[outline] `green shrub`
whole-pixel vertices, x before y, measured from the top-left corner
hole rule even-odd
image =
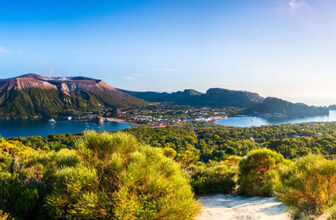
[[[77,146],[77,150],[61,149],[57,152],[53,151],[47,152],[34,150],[17,142],[0,139],[0,209],[18,219],[160,219],[191,219],[198,211],[199,205],[193,198],[193,194],[187,177],[181,170],[178,164],[164,155],[163,150],[139,144],[133,136],[123,133],[108,134],[104,133],[86,132],[83,140]],[[168,151],[170,156],[175,152]]]
[[[85,166],[79,165],[58,170],[54,175],[55,181],[53,193],[49,197],[45,206],[51,216],[59,218],[68,218],[91,219],[95,218],[106,219],[191,219],[198,210],[198,205],[193,198],[193,194],[187,178],[182,173],[179,166],[171,159],[165,157],[162,150],[139,144],[133,136],[123,133],[108,134],[106,133],[86,132],[83,141],[79,144],[80,154]]]
[[[234,167],[230,168],[227,166],[222,164],[218,164],[210,167],[201,167],[195,170],[194,174],[191,176],[192,180],[191,184],[194,190],[197,195],[205,194],[218,193],[232,193],[236,185],[234,178],[238,171]]]
[[[91,169],[87,167],[81,166],[76,167],[66,167],[62,169],[57,170],[54,176],[56,179],[54,190],[51,195],[48,196],[47,201],[45,206],[48,212],[49,216],[53,216],[53,218],[69,218],[73,217],[91,219],[98,218],[102,215],[99,212],[101,208],[97,206],[98,204],[90,197],[91,192],[95,196],[97,196],[93,192],[97,191],[98,176],[95,169]]]
[[[58,167],[72,166],[76,166],[80,161],[79,157],[77,156],[77,152],[74,150],[62,149],[56,153],[55,154],[55,159],[54,159],[56,162]]]
[[[181,165],[184,168],[188,167],[192,164],[198,161],[199,161],[199,152],[198,154],[197,150],[187,150],[182,152],[181,152],[177,154],[176,159]]]
[[[294,163],[281,167],[279,173],[280,181],[276,188],[277,195],[282,202],[288,206],[295,217],[313,216],[317,216],[328,212],[332,215],[334,215],[336,202],[336,160],[328,160],[320,155],[309,155],[299,159]]]
[[[234,155],[232,155],[228,157],[224,162],[225,165],[229,166],[233,166],[238,168],[239,164],[242,159],[241,157]]]
[[[27,165],[27,158],[36,153],[33,149],[24,146],[20,143],[15,141],[7,142],[2,139],[0,142],[0,156],[1,160],[0,183],[0,209],[11,214],[12,216],[20,219],[25,218],[34,218],[37,214],[43,197],[41,196],[44,192],[45,186],[41,181],[42,176],[39,169],[37,167],[33,169]]]
[[[276,170],[279,164],[283,163],[284,159],[282,155],[268,149],[259,149],[251,151],[246,158],[242,159],[239,164],[239,179],[238,181],[240,185],[239,192],[246,195],[251,196],[271,196],[273,192],[276,180]]]
[[[176,155],[177,154],[175,150],[169,147],[167,147],[163,149],[164,151],[164,155],[168,157],[169,158],[170,158],[174,159]]]

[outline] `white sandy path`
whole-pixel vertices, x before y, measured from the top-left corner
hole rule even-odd
[[[248,198],[237,196],[225,195],[220,194],[212,196],[206,196],[200,197],[199,201],[202,205],[202,213],[195,220],[259,220],[287,220],[291,219],[286,212],[286,208],[279,202],[275,198],[270,198],[254,197]]]

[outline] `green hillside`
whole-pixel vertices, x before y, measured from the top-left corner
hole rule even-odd
[[[247,110],[246,113],[251,114],[279,114],[283,116],[294,117],[314,116],[315,115],[327,115],[329,112],[328,108],[323,107],[309,106],[302,103],[293,103],[283,100],[277,98],[269,97],[268,97],[261,103]]]
[[[144,101],[131,97],[126,100],[119,100],[107,95],[101,95],[86,93],[64,95],[57,90],[51,89],[29,88],[20,90],[14,89],[0,93],[0,119],[21,119],[37,117],[45,117],[67,115],[75,115],[84,113],[89,111],[92,112],[98,112],[103,108],[108,108],[115,107],[126,108],[138,105],[145,105]]]
[[[162,92],[164,93],[156,92],[138,92],[122,90],[127,93],[138,98],[143,99],[150,102],[159,102],[170,103],[180,105],[204,106],[217,107],[231,107],[246,108],[251,107],[258,103],[262,102],[263,98],[255,93],[244,91],[238,91],[216,88],[210,88],[206,93],[202,93],[192,89],[188,89],[181,91],[170,93]]]

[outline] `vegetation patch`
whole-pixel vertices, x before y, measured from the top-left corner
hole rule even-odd
[[[336,218],[335,206],[336,204],[336,160],[328,160],[320,155],[309,155],[298,159],[295,162],[283,167],[279,170],[279,174],[280,180],[277,186],[276,191],[277,195],[281,201],[289,207],[292,213],[295,218],[314,218],[325,213],[331,220]]]
[[[162,150],[139,144],[133,136],[123,133],[110,134],[106,133],[87,132],[77,146],[77,150],[62,149],[57,152],[53,151],[38,151],[22,145],[15,145],[3,140],[1,142],[3,151],[1,155],[0,192],[0,209],[19,219],[49,218],[54,219],[158,219],[190,219],[199,211],[199,206],[193,197],[193,193],[187,177],[181,170],[178,164],[164,155]]]
[[[239,164],[239,180],[238,180],[240,187],[239,189],[240,193],[250,196],[271,196],[273,192],[275,184],[277,171],[279,164],[284,163],[284,159],[282,155],[268,149],[257,149],[259,150],[254,150],[249,153],[246,158],[242,159]]]

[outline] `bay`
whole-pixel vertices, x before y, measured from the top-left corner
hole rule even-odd
[[[40,136],[45,137],[51,134],[76,133],[82,132],[86,130],[108,131],[113,130],[123,130],[127,128],[131,128],[131,126],[127,124],[118,123],[114,122],[105,122],[101,123],[81,121],[65,120],[59,121],[53,124],[46,120],[10,120],[8,121],[0,121],[0,135],[3,137],[17,137]]]
[[[226,118],[219,120],[216,121],[215,124],[220,125],[228,126],[241,127],[257,127],[266,125],[283,124],[305,123],[306,122],[331,122],[336,121],[336,111],[330,111],[329,114],[330,115],[316,116],[297,118],[281,118],[277,117],[271,118],[267,118],[255,116],[235,116]]]

